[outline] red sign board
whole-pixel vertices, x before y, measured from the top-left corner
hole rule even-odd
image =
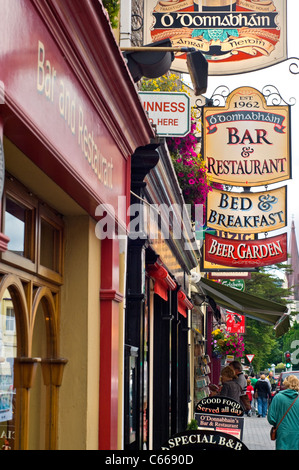
[[[230,333],[244,334],[245,332],[245,316],[237,313],[231,312],[227,310],[226,313],[226,331]]]
[[[57,8],[62,16],[69,9],[76,9],[72,2],[51,2],[51,7],[45,2],[18,0],[1,0],[0,35],[0,61],[1,79],[5,88],[5,103],[2,107],[3,112],[9,113],[8,106],[18,113],[22,122],[29,123],[33,134],[38,136],[38,145],[42,142],[51,152],[51,159],[33,142],[29,133],[25,137],[20,131],[16,131],[14,122],[8,117],[5,128],[5,133],[19,148],[93,215],[95,206],[104,202],[113,207],[121,224],[126,224],[126,207],[122,208],[118,201],[119,197],[127,194],[128,157],[131,153],[131,128],[126,130],[126,140],[122,140],[120,129],[122,115],[118,108],[111,105],[115,111],[112,130],[110,122],[107,118],[109,108],[104,112],[98,109],[101,100],[94,85],[90,86],[79,60],[83,60],[78,51],[60,47],[65,37],[55,39],[45,25],[52,20],[39,16],[37,10],[41,8],[45,16],[53,8]],[[114,68],[107,71],[108,63],[101,63],[101,74],[108,73],[108,77],[114,77],[117,84],[115,88],[125,93],[129,91],[114,73],[118,68],[117,56],[112,64]],[[108,83],[97,75],[98,57],[89,57],[88,48],[84,52],[91,64],[90,80],[93,84],[92,71],[97,76],[97,86]],[[103,41],[106,40],[104,29],[93,31],[94,41],[99,41],[98,35],[103,33]],[[84,32],[87,13],[80,18],[82,31]],[[76,29],[63,32],[67,36],[76,35]],[[109,94],[108,88],[99,90],[104,96]],[[87,40],[84,35],[82,47],[89,47]],[[141,137],[143,127],[135,124]],[[138,138],[140,146],[149,143]],[[130,94],[130,105],[134,103],[134,96]],[[94,25],[88,25],[92,31]],[[113,56],[112,50],[109,61]],[[99,19],[95,19],[98,25]]]
[[[260,240],[251,240],[247,241],[231,240],[224,239],[213,235],[207,234],[205,240],[205,256],[208,261],[225,266],[251,268],[279,263],[287,260],[287,233],[277,236]]]

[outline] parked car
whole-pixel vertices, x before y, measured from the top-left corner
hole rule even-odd
[[[287,376],[291,375],[295,375],[299,380],[299,371],[284,371],[286,372],[281,372],[279,377],[276,389],[276,393],[278,393],[280,391],[285,389],[285,387],[283,385],[283,383]]]

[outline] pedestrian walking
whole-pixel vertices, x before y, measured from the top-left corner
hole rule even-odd
[[[276,450],[299,450],[299,434],[298,430],[299,416],[299,401],[298,397],[299,387],[299,379],[293,375],[289,375],[283,383],[286,388],[275,395],[270,405],[267,418],[269,423],[277,428],[276,435]]]
[[[242,366],[240,362],[238,361],[232,361],[229,365],[234,371],[236,376],[236,380],[240,387],[241,388],[240,401],[245,411],[247,411],[251,410],[251,406],[248,399],[246,392],[247,388],[247,381],[242,370]]]
[[[252,372],[250,376],[251,385],[253,386],[253,389],[255,385],[258,380],[258,379],[253,372]],[[257,405],[257,399],[254,394],[253,399],[253,407],[255,412],[257,413],[258,410]]]
[[[266,417],[267,413],[268,405],[268,400],[271,396],[270,392],[270,388],[268,383],[264,374],[263,373],[256,383],[254,387],[255,396],[257,397],[258,405],[258,417]]]
[[[248,416],[251,416],[252,414],[252,404],[254,392],[254,389],[252,385],[251,384],[251,380],[249,379],[247,379],[247,388],[246,393],[248,397],[250,404],[251,409],[246,412]]]
[[[227,366],[222,369],[220,378],[222,385],[221,391],[220,392],[220,396],[224,396],[232,399],[240,403],[240,397],[241,389],[238,383],[237,384],[236,376],[232,368],[228,366]]]

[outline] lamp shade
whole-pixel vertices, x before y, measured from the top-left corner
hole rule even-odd
[[[196,51],[187,53],[187,65],[190,76],[194,89],[194,93],[196,96],[205,93],[207,89],[208,83],[208,63],[202,53],[198,50]]]
[[[123,52],[124,56],[127,60],[127,65],[134,82],[139,81],[143,76],[147,78],[156,78],[162,76],[169,70],[174,59],[174,53],[170,51],[165,51],[157,50],[157,52],[142,51],[142,46],[140,51],[128,52]],[[167,38],[166,40],[158,41],[154,43],[143,46],[146,47],[155,47],[160,48],[171,47],[171,41]]]

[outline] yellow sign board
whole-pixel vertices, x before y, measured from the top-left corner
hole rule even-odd
[[[276,183],[291,178],[289,105],[268,106],[262,93],[251,87],[239,87],[228,96],[226,107],[204,107],[203,125],[204,131],[204,157],[207,168],[207,173],[212,181],[234,186],[252,187]]]
[[[286,205],[287,197],[287,186],[283,187],[261,192],[231,192],[215,189],[208,194],[207,203],[207,226],[219,231],[228,231],[234,233],[247,233],[254,234],[281,229],[287,225],[287,209]]]

